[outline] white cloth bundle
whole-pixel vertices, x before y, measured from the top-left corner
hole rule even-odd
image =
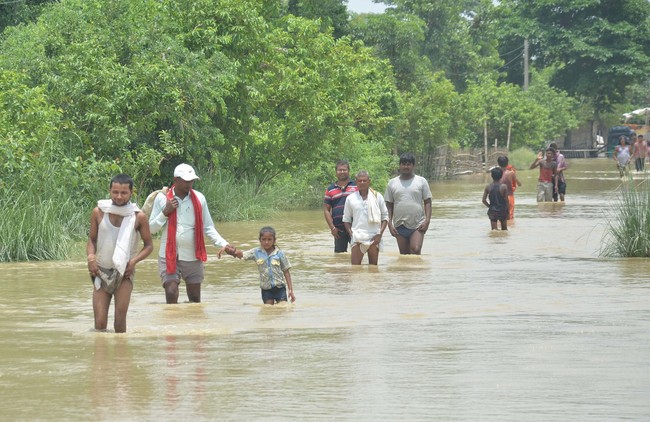
[[[378,202],[377,195],[375,191],[369,188],[367,199],[368,221],[371,223],[381,223],[381,214]]]
[[[99,200],[97,205],[101,212],[118,215],[124,217],[121,224],[112,259],[114,267],[118,273],[117,277],[123,277],[131,252],[131,247],[133,239],[135,222],[136,218],[135,213],[140,210],[137,205],[131,202],[123,206],[114,205],[111,199],[107,200]],[[111,277],[106,281],[110,286],[116,277]],[[96,277],[95,282],[96,288],[98,282],[101,283],[101,279]]]

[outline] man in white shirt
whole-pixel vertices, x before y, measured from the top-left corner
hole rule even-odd
[[[367,171],[363,170],[357,173],[356,178],[358,190],[346,199],[342,220],[351,239],[351,265],[360,265],[364,255],[368,252],[368,261],[370,265],[377,265],[379,253],[382,248],[382,236],[388,221],[388,212],[382,195],[370,188],[370,177]]]
[[[168,190],[167,194],[159,193],[155,200],[149,222],[152,235],[163,229],[159,254],[159,271],[166,296],[166,302],[170,304],[178,302],[180,279],[185,280],[189,302],[201,302],[201,284],[204,278],[204,263],[207,259],[204,236],[210,239],[214,245],[220,249],[216,255],[220,257],[228,243],[216,230],[204,195],[192,188],[194,181],[199,178],[189,164],[180,164],[174,170],[174,185]]]

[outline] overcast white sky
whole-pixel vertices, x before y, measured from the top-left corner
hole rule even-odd
[[[381,4],[374,3],[372,0],[348,0],[347,7],[350,12],[363,13],[379,13],[383,12],[386,6],[383,3]]]

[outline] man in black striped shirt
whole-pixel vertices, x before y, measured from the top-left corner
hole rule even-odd
[[[329,185],[325,192],[323,205],[325,220],[330,228],[330,232],[334,238],[334,253],[346,252],[350,241],[350,237],[346,230],[342,220],[346,197],[358,190],[355,182],[350,179],[350,169],[349,162],[345,160],[339,160],[336,164],[336,171],[337,181]]]

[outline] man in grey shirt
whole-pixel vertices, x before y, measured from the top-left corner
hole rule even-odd
[[[415,161],[414,155],[410,153],[405,153],[400,156],[399,175],[389,181],[384,197],[389,215],[388,227],[390,232],[397,240],[400,254],[420,254],[425,233],[428,229],[431,216],[431,193],[429,185],[426,179],[414,173]]]

